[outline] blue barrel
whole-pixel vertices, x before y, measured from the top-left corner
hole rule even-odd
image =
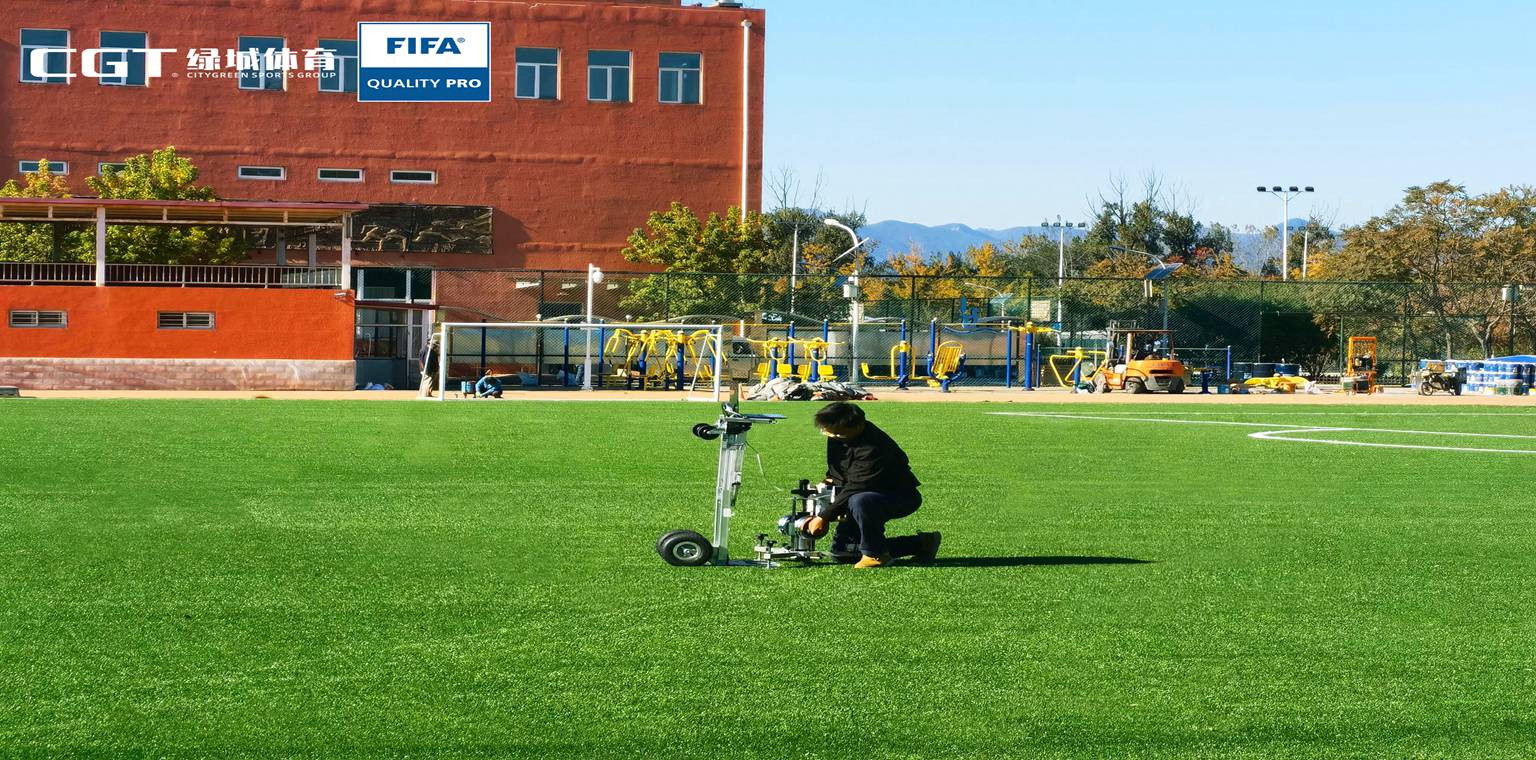
[[[1301,372],[1300,365],[1295,363],[1276,363],[1274,371],[1277,376],[1282,376],[1291,377],[1300,376]]]
[[[1276,368],[1276,364],[1272,363],[1258,362],[1260,363],[1254,363],[1252,372],[1254,378],[1270,378],[1275,376]]]

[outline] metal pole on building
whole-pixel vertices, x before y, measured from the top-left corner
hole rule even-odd
[[[95,286],[104,287],[106,283],[107,226],[106,221],[106,207],[98,207],[96,211],[95,248],[96,259],[95,264]]]
[[[338,288],[345,291],[352,288],[352,214],[343,214],[341,232],[341,281]]]

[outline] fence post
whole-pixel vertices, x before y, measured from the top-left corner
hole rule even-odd
[[[1267,302],[1265,299],[1265,280],[1261,279],[1259,281],[1258,315],[1257,328],[1256,354],[1253,356],[1252,361],[1257,362],[1262,361],[1263,353],[1264,329],[1264,318]]]
[[[669,303],[670,272],[662,272],[663,282],[663,304],[662,319],[664,320],[670,317]]]

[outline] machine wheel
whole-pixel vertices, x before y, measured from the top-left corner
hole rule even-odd
[[[707,564],[712,559],[713,548],[708,539],[695,531],[687,530],[677,530],[665,534],[658,540],[657,551],[668,564],[675,566],[701,566]]]
[[[1107,379],[1103,374],[1095,375],[1093,382],[1094,392],[1106,394],[1110,392],[1109,385]]]
[[[1186,388],[1184,379],[1179,378],[1174,378],[1169,381],[1168,393],[1173,394],[1180,394],[1184,393]]]
[[[1143,394],[1148,392],[1143,381],[1136,379],[1126,380],[1125,387],[1127,392],[1133,395]]]

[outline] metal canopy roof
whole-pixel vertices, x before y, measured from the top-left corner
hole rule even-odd
[[[367,210],[368,204],[322,202],[141,200],[85,198],[50,199],[45,198],[0,198],[0,222],[55,222],[92,223],[98,221],[98,211],[103,211],[107,224],[216,225],[249,226],[293,226],[298,227],[341,226],[346,215]]]

